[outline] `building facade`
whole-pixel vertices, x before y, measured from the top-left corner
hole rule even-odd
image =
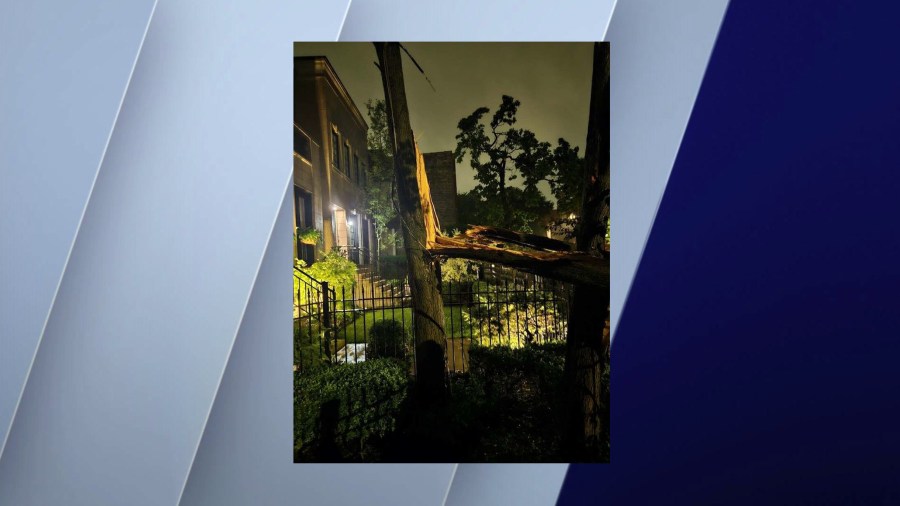
[[[316,245],[297,243],[296,256],[310,264],[326,252],[337,250],[360,265],[369,264],[376,250],[374,228],[370,217],[365,214],[365,196],[367,153],[367,124],[328,60],[325,56],[294,57],[294,193],[295,225],[299,231],[316,229],[321,237]]]
[[[456,171],[455,158],[452,151],[442,151],[440,152],[423,153],[425,169],[431,191],[432,201],[442,229],[449,233],[452,228],[463,228],[466,224],[460,224],[458,216]]]

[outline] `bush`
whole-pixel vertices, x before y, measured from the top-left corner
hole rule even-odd
[[[329,462],[350,460],[371,461],[378,459],[382,441],[396,429],[398,412],[407,395],[409,383],[408,370],[404,363],[389,359],[376,359],[354,364],[342,364],[324,368],[309,374],[295,373],[295,460]]]
[[[441,264],[441,277],[443,281],[460,282],[473,282],[478,280],[478,263],[458,258],[447,258]]]
[[[469,375],[459,378],[455,386],[458,410],[465,418],[458,422],[467,426],[469,432],[478,438],[472,447],[476,453],[469,458],[479,461],[521,462],[556,461],[560,459],[561,424],[560,393],[565,357],[565,343],[552,343],[513,349],[501,346],[487,347],[473,345],[469,351]]]
[[[339,295],[342,287],[349,291],[355,285],[357,273],[357,265],[337,251],[333,251],[326,254],[310,266],[302,269],[306,273],[321,282],[328,282],[330,287]]]
[[[400,321],[392,320],[381,320],[374,323],[369,330],[367,352],[367,357],[380,358],[390,358],[405,359],[408,353],[411,342],[411,337]]]
[[[517,289],[508,285],[498,286],[479,281],[471,283],[460,283],[460,290],[471,290],[467,292],[457,291],[456,285],[444,292],[444,300],[456,304],[466,304],[469,318],[468,323],[474,330],[473,335],[479,344],[486,346],[498,344],[516,348],[533,343],[544,343],[564,339],[566,314],[560,310],[565,308],[565,304],[558,300],[553,300],[553,295],[542,291]]]
[[[556,396],[562,377],[565,360],[565,342],[555,343],[534,344],[520,348],[512,348],[505,346],[489,347],[474,345],[469,349],[470,373],[486,387],[486,394],[499,398],[515,400],[531,401],[534,394],[541,394],[548,399]]]
[[[357,266],[338,252],[332,252],[324,255],[322,259],[309,266],[302,260],[295,259],[295,267],[320,282],[328,282],[336,297],[341,298],[345,293],[348,300],[356,282],[357,272]],[[300,307],[309,304],[315,304],[321,301],[321,286],[305,277],[295,271],[293,285],[294,317],[298,319],[301,315]],[[340,320],[336,323],[340,326],[345,325],[347,317],[352,321],[352,313],[339,312],[336,317]],[[352,304],[339,303],[333,309],[352,309]],[[313,312],[318,311],[319,307],[311,308]]]

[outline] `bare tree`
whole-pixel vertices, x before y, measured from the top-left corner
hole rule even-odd
[[[435,399],[443,396],[446,368],[445,355],[446,343],[443,306],[435,267],[436,261],[427,248],[426,220],[417,175],[417,153],[409,118],[402,68],[400,43],[375,43],[384,88],[388,127],[393,146],[393,158],[399,213],[409,271],[414,326],[417,385],[418,399]]]

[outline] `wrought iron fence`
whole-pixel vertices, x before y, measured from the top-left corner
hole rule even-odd
[[[321,282],[300,269],[294,267],[294,331],[295,369],[299,370],[308,369],[317,365],[311,362],[332,355],[331,340],[326,338],[327,332],[336,325],[334,310],[334,302],[336,298],[335,290],[328,286],[328,282]]]
[[[407,279],[383,279],[374,268],[361,268],[353,285],[330,286],[311,277],[299,269],[295,270],[295,368],[301,372],[330,363],[355,363],[374,356],[390,356],[407,359],[414,374],[414,321],[411,303],[411,291]],[[517,347],[565,339],[568,317],[570,289],[565,284],[535,276],[483,265],[475,278],[461,281],[442,281],[441,288],[444,310],[447,367],[452,372],[468,371],[468,350],[472,345]]]

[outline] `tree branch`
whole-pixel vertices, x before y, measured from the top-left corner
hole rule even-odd
[[[468,225],[471,227],[461,234],[453,238],[459,240],[473,239],[477,240],[482,239],[494,240],[513,244],[534,249],[556,252],[567,252],[572,251],[573,247],[570,243],[542,236],[509,230],[488,226]]]
[[[456,239],[438,236],[429,251],[434,254],[450,257],[484,261],[505,265],[520,270],[570,283],[591,286],[609,292],[609,260],[585,253],[569,252],[525,252],[466,242]]]

